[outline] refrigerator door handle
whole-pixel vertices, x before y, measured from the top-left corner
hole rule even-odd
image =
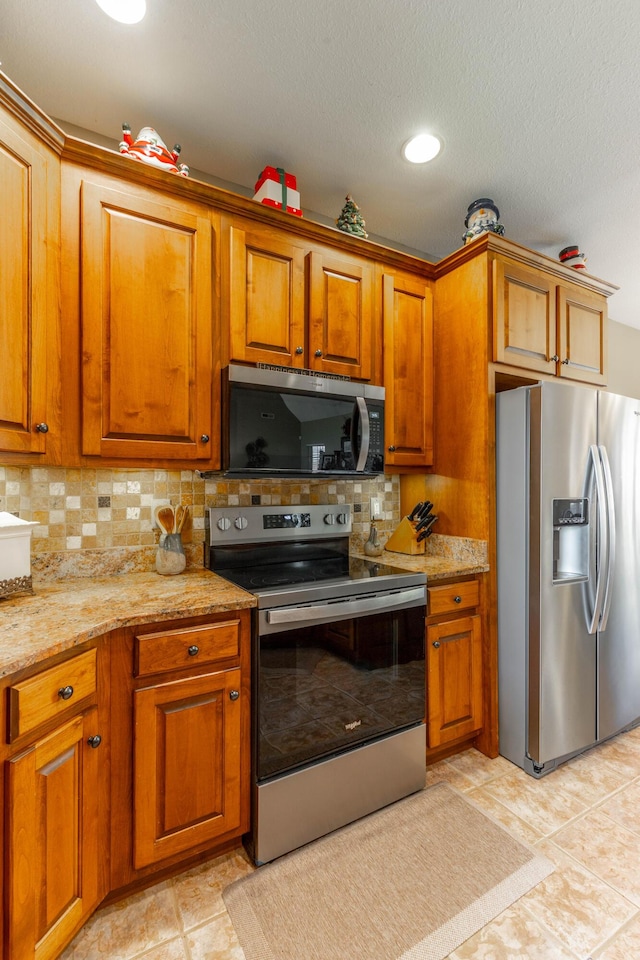
[[[589,634],[594,634],[598,631],[601,616],[606,584],[603,570],[606,565],[602,559],[608,557],[609,550],[608,531],[608,521],[606,505],[606,493],[603,467],[597,444],[590,444],[589,449],[589,457],[585,481],[585,495],[588,491],[591,471],[595,482],[598,521],[597,525],[599,545],[596,578],[595,597],[592,611],[588,611],[587,592],[588,583],[584,583],[585,611],[587,615],[587,627]]]
[[[604,478],[608,549],[606,568],[604,575],[605,579],[604,596],[599,627],[601,631],[605,631],[611,606],[613,577],[615,565],[616,541],[615,508],[611,470],[607,451],[605,445],[600,445],[598,449],[602,466],[603,478]]]

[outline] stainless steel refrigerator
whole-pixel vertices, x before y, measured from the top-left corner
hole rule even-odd
[[[546,382],[497,395],[497,496],[499,715],[500,753],[538,778],[566,759],[640,721],[640,401],[582,387]]]

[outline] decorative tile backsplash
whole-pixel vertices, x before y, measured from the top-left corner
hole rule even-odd
[[[400,489],[398,476],[364,480],[254,481],[215,479],[204,480],[194,470],[108,469],[0,466],[0,509],[39,523],[33,530],[32,555],[119,548],[154,547],[161,531],[153,527],[153,507],[159,501],[189,505],[190,516],[183,530],[185,544],[200,545],[205,538],[204,521],[206,506],[293,505],[315,503],[352,504],[354,538],[367,536],[370,522],[370,500],[373,496],[381,501],[382,517],[378,524],[380,532],[388,535],[399,521]]]

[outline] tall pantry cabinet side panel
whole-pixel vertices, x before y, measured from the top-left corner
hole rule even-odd
[[[488,756],[498,756],[497,629],[493,612],[496,608],[495,484],[495,399],[492,373],[489,367],[491,343],[491,268],[485,251],[464,251],[444,266],[436,279],[434,306],[434,344],[435,448],[434,465],[424,482],[424,495],[434,503],[439,519],[438,532],[487,541],[489,570],[482,589],[482,619],[483,727],[475,743]]]
[[[491,527],[490,502],[493,490],[493,432],[490,428],[488,385],[488,354],[490,334],[488,320],[488,272],[486,256],[481,255],[468,260],[456,269],[439,277],[435,286],[434,317],[434,395],[435,453],[433,467],[426,479],[426,496],[434,502],[439,519],[437,533],[488,540]]]

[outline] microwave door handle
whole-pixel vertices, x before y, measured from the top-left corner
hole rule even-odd
[[[370,429],[368,409],[364,397],[356,397],[355,402],[354,416],[352,422],[352,449],[354,450],[355,468],[356,472],[361,472],[365,469],[369,453],[370,443]],[[357,444],[358,422],[360,422],[361,428],[361,442],[358,450]]]

